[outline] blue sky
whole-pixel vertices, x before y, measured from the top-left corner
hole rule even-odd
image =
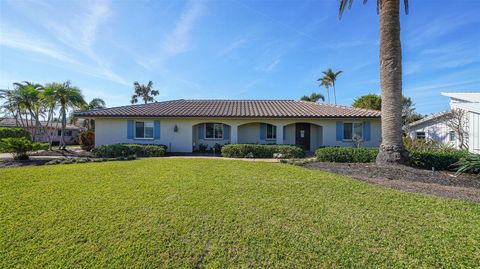
[[[318,87],[317,80],[323,70],[330,68],[345,71],[337,80],[337,99],[339,104],[350,105],[356,96],[371,93],[379,93],[378,22],[374,0],[364,6],[357,0],[352,9],[347,11],[340,22],[337,17],[338,5],[337,0],[287,1],[105,1],[0,1],[0,88],[11,88],[11,82],[26,80],[41,83],[70,80],[83,91],[88,100],[97,97],[103,98],[109,106],[129,104],[133,81],[147,82],[151,79],[159,92],[158,100],[203,98],[201,99],[295,99],[315,91],[325,94],[325,90]],[[413,98],[419,113],[427,114],[448,109],[448,98],[440,96],[441,91],[480,91],[480,0],[410,0],[410,14],[402,17],[402,38],[404,66],[404,94]]]

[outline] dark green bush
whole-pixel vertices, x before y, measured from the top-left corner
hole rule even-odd
[[[165,155],[167,147],[164,145],[152,145],[130,144],[114,144],[110,145],[104,145],[96,147],[92,150],[93,153],[96,157],[109,158],[125,157],[134,155],[138,157],[160,157]]]
[[[449,170],[454,171],[456,168],[454,164],[460,161],[460,159],[465,158],[469,153],[465,151],[450,151],[446,152],[440,151],[413,151],[409,152],[410,164],[415,167],[422,168],[440,170]]]
[[[363,163],[374,162],[379,151],[377,148],[364,148],[342,147],[324,147],[316,150],[315,155],[318,161],[330,162],[349,163]]]
[[[20,128],[12,127],[0,127],[0,139],[7,138],[19,138],[23,137],[29,140],[31,139],[30,134],[29,132],[24,129]]]
[[[44,143],[33,142],[25,137],[11,137],[7,138],[0,139],[0,152],[12,153],[14,160],[28,160],[29,158],[27,153],[30,151],[34,151],[48,148],[48,145]]]
[[[269,145],[247,144],[229,144],[222,147],[222,156],[226,157],[235,158],[241,158],[248,157],[251,152],[252,157],[257,158],[273,158],[274,153],[279,153],[283,155],[283,158],[300,158],[304,157],[305,153],[301,148],[296,146],[290,145]]]

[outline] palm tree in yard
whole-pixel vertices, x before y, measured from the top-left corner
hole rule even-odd
[[[64,137],[67,121],[67,109],[79,109],[85,106],[86,103],[80,89],[76,87],[72,86],[70,81],[67,81],[63,83],[52,83],[47,85],[47,87],[51,88],[55,99],[58,103],[61,121],[61,128],[60,149],[65,149],[66,145]]]
[[[324,77],[323,77],[316,80],[320,82],[319,86],[321,87],[322,86],[326,88],[328,102],[330,105],[330,100],[329,89],[332,84],[331,84],[330,80],[329,80]]]
[[[382,112],[381,122],[382,134],[382,142],[379,153],[376,160],[378,164],[393,164],[404,163],[408,157],[404,148],[402,140],[402,54],[400,36],[400,0],[377,0],[377,11],[380,16],[380,78],[381,84]],[[339,15],[340,19],[346,7],[351,7],[353,0],[340,0]],[[408,13],[408,0],[404,0],[405,12]],[[364,5],[368,0],[363,0]]]
[[[319,101],[320,100],[325,101],[325,97],[321,94],[313,92],[310,96],[304,95],[300,100],[304,101],[313,102],[315,103]]]
[[[153,102],[154,100],[154,96],[156,96],[160,93],[158,91],[153,89],[153,82],[149,81],[147,85],[141,84],[137,81],[133,83],[134,87],[134,92],[135,92],[131,99],[131,103],[133,104],[137,103],[139,98],[142,98],[145,104],[149,102]]]
[[[325,75],[317,81],[321,81],[321,85],[325,80],[325,83],[329,83],[333,88],[334,94],[334,99],[335,105],[337,104],[336,99],[336,94],[335,83],[338,75],[339,75],[344,71],[340,71],[334,72],[330,67],[328,70],[321,72]],[[327,89],[328,91],[328,88]]]

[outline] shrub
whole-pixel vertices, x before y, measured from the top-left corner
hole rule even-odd
[[[92,152],[93,152],[96,157],[109,158],[126,157],[134,155],[138,157],[160,157],[165,155],[167,147],[164,145],[152,145],[130,144],[114,144],[110,145],[104,145],[93,148]]]
[[[379,151],[377,148],[364,148],[342,147],[324,147],[316,150],[315,155],[318,161],[332,162],[349,163],[363,163],[374,162]]]
[[[20,128],[10,127],[0,127],[0,139],[7,138],[19,138],[23,137],[29,140],[31,139],[30,134],[29,132],[24,129]]]
[[[410,152],[413,151],[435,151],[439,148],[438,147],[437,143],[433,140],[427,139],[422,139],[412,138],[408,136],[404,136],[403,139],[403,143],[406,150]]]
[[[198,145],[199,151],[200,152],[206,152],[208,147],[208,145],[206,144],[201,143]]]
[[[80,132],[79,137],[79,142],[81,149],[88,151],[90,151],[94,148],[95,144],[95,134],[93,131],[87,130],[88,131],[84,131]]]
[[[454,164],[459,162],[461,158],[465,158],[469,153],[465,151],[458,151],[450,151],[446,152],[442,151],[413,151],[409,152],[409,157],[411,165],[416,167],[429,169],[442,170],[455,170]]]
[[[255,158],[273,158],[274,153],[279,153],[283,155],[284,158],[300,158],[304,157],[305,152],[299,147],[291,145],[269,145],[247,144],[227,144],[229,145],[224,145],[221,151],[223,157],[238,158],[242,158],[246,157],[251,154]]]
[[[454,165],[458,167],[457,173],[463,173],[467,172],[470,173],[479,174],[480,176],[480,154],[468,154],[468,155],[462,158]]]
[[[0,139],[0,150],[3,152],[12,153],[14,160],[25,160],[29,159],[27,153],[30,151],[34,151],[48,148],[48,145],[44,143],[33,142],[25,137],[11,137],[7,138]]]

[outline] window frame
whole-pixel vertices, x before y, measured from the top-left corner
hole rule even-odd
[[[425,140],[426,138],[426,132],[424,131],[416,131],[415,134],[415,138],[417,139],[421,139]],[[423,133],[423,138],[421,138],[419,137],[419,133]]]
[[[449,142],[456,142],[456,132],[454,131],[449,131]]]
[[[277,126],[272,124],[266,124],[266,129],[265,140],[277,141],[276,140],[277,130]],[[269,127],[271,130],[271,135],[269,138]]]
[[[139,140],[154,140],[154,136],[155,128],[154,123],[153,121],[145,120],[140,121],[140,120],[138,121],[134,121],[134,139]],[[143,137],[137,137],[137,123],[142,123],[144,124],[143,129]],[[152,137],[145,137],[146,133],[147,133],[146,130],[148,128],[152,128]],[[147,126],[147,123],[152,125],[150,126],[152,127]]]
[[[205,123],[204,138],[206,140],[224,140],[224,128],[223,123]],[[209,124],[212,125],[212,137],[207,137],[207,127]],[[217,137],[217,131],[220,130],[221,130],[221,137]],[[216,126],[219,126],[220,124],[220,129],[217,130]]]
[[[362,122],[345,122],[343,123],[343,127],[342,140],[345,141],[353,141],[353,139],[355,136],[355,125],[359,125],[361,126],[360,131],[361,129],[361,135],[359,140],[362,141],[364,140],[364,132],[363,127],[364,129],[364,123]],[[352,126],[351,138],[345,138],[345,125],[347,124],[351,124]]]

